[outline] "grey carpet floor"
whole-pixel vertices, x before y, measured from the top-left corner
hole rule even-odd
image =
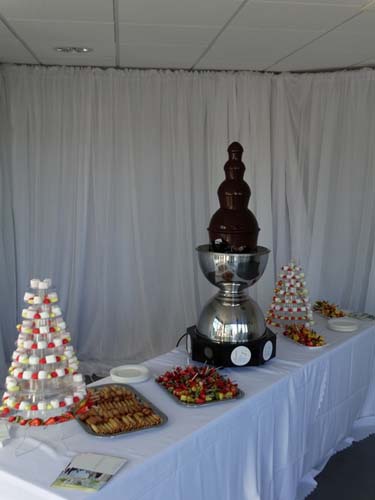
[[[362,441],[355,443],[350,447],[335,455],[330,459],[325,468],[317,477],[318,486],[308,498],[308,500],[375,500],[375,434]]]

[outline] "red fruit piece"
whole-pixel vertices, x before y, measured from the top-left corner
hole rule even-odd
[[[49,304],[50,303],[50,299],[47,297],[45,297],[43,301],[44,304]]]
[[[66,406],[66,405],[65,401],[60,401],[59,406],[62,407]]]
[[[51,331],[49,332],[55,332],[56,331],[54,327],[51,326],[49,330]]]
[[[64,338],[62,341],[63,344],[67,344],[69,342],[67,338]]]
[[[60,362],[61,361],[61,357],[60,356],[56,356],[56,362]]]
[[[16,420],[16,416],[10,416],[8,419],[8,420],[10,423],[15,421]]]
[[[20,420],[19,424],[23,426],[27,424],[28,423],[28,419],[23,419],[21,420]]]
[[[47,419],[44,423],[44,425],[52,425],[56,423],[56,417],[51,417]]]
[[[6,407],[6,408],[3,409],[2,414],[4,415],[8,415],[10,411],[10,409]]]
[[[51,371],[51,376],[52,378],[56,378],[58,375],[54,370],[52,373]]]
[[[73,402],[76,403],[77,403],[81,400],[80,399],[78,396],[74,396],[73,398]]]
[[[57,423],[60,423],[65,422],[70,420],[70,418],[68,418],[64,415],[63,415],[56,417],[57,419]]]
[[[42,425],[42,420],[39,418],[35,418],[29,421],[29,426],[38,426]]]
[[[33,372],[32,375],[32,379],[36,380],[37,378],[38,380],[38,373],[37,372]]]
[[[37,349],[37,343],[33,343],[31,346],[32,349]]]
[[[67,368],[64,369],[66,375],[69,374],[69,369]]]
[[[22,379],[23,373],[24,372],[20,372],[17,376],[18,379]]]
[[[47,347],[50,348],[54,348],[55,346],[55,344],[53,342],[49,342]]]
[[[41,319],[41,317],[39,313],[37,313],[34,315],[34,319]]]
[[[44,358],[40,358],[39,363],[42,364],[46,364],[46,359]]]
[[[14,408],[17,410],[19,409],[20,403],[19,402],[15,404]]]
[[[30,410],[35,411],[39,410],[38,409],[37,405],[31,405]]]
[[[34,328],[33,330],[33,334],[39,334],[40,333],[39,328]]]

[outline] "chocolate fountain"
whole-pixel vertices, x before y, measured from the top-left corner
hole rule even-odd
[[[266,326],[263,314],[256,302],[247,295],[247,288],[255,284],[262,276],[266,267],[270,250],[257,245],[259,229],[257,221],[253,213],[247,208],[251,193],[250,188],[243,178],[245,167],[241,160],[243,149],[239,143],[235,142],[228,147],[229,158],[224,167],[225,179],[219,187],[218,192],[220,208],[213,216],[208,227],[210,244],[197,247],[201,270],[210,282],[219,288],[219,292],[206,304],[201,313],[197,325],[187,329],[187,333],[190,337],[192,359],[218,366],[237,366],[260,365],[274,357],[276,350],[276,336]]]

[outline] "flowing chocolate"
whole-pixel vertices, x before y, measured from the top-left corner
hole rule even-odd
[[[208,228],[211,248],[216,251],[239,253],[254,252],[257,250],[257,241],[259,230],[257,221],[253,213],[247,208],[251,193],[249,185],[245,182],[243,178],[245,170],[245,166],[241,160],[243,151],[242,145],[237,142],[233,142],[228,148],[229,158],[224,167],[225,173],[225,179],[218,188],[218,194],[220,207],[212,217]]]

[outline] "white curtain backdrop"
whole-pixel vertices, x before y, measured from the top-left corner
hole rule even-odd
[[[357,72],[343,72],[327,74],[281,75],[273,78],[272,121],[273,207],[275,243],[274,253],[278,267],[290,255],[299,257],[306,268],[309,289],[313,298],[325,298],[335,301],[344,307],[356,310],[375,312],[375,85],[375,72],[371,70],[362,70]]]
[[[0,66],[1,187],[0,323],[4,363],[8,362],[17,334],[15,326],[20,319],[23,294],[31,277],[51,277],[59,293],[64,314],[80,359],[95,362],[95,369],[147,358],[172,348],[187,326],[195,323],[202,304],[215,292],[200,274],[194,247],[208,241],[207,225],[218,204],[216,190],[223,179],[227,145],[235,139],[245,147],[246,178],[253,192],[250,203],[261,227],[259,243],[273,250],[265,275],[251,293],[264,309],[270,303],[276,270],[291,257],[297,258],[305,267],[312,296],[338,301],[344,307],[375,311],[374,209],[375,81],[374,71],[320,75],[264,75],[253,73],[213,73]]]

